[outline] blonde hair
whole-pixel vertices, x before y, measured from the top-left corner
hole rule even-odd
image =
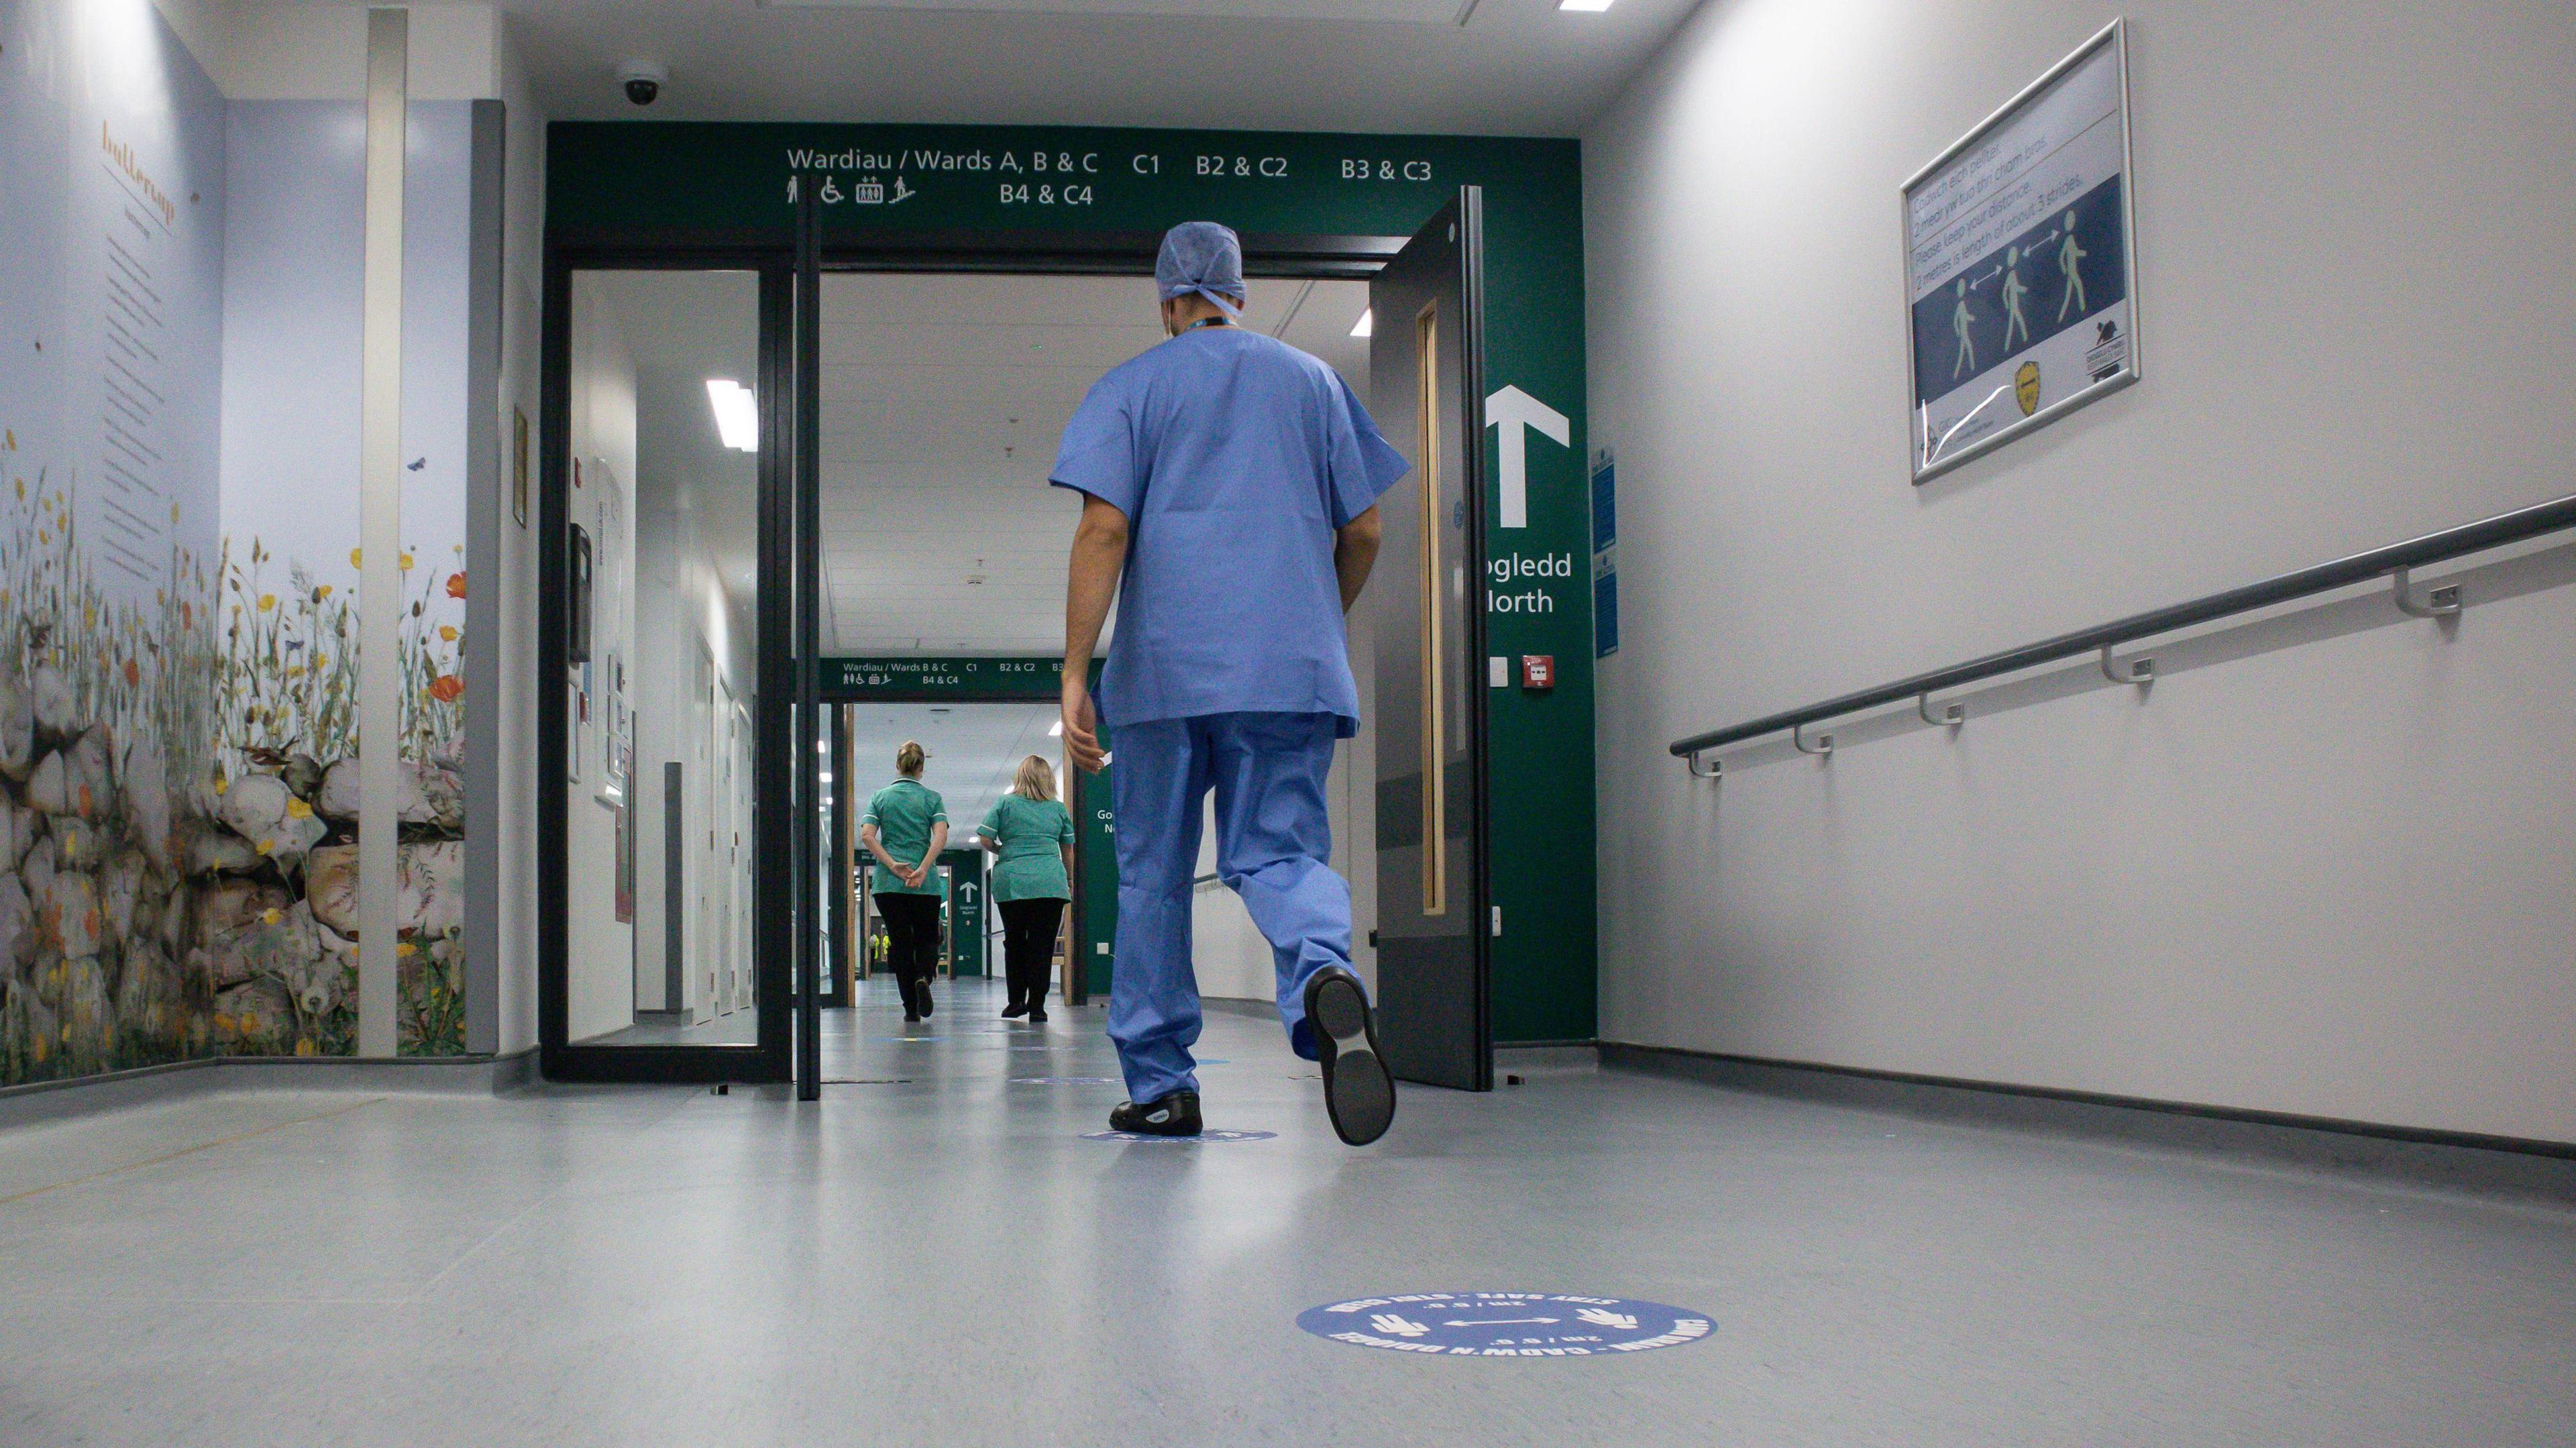
[[[1032,754],[1025,758],[1018,767],[1015,777],[1014,791],[1023,798],[1038,801],[1052,801],[1055,797],[1054,775],[1050,763],[1042,756]]]
[[[928,757],[922,745],[915,741],[907,740],[898,747],[895,757],[896,768],[902,776],[918,778]]]

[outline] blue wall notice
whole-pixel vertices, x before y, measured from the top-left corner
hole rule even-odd
[[[1606,448],[1595,452],[1590,477],[1595,639],[1596,658],[1606,658],[1619,650],[1617,578],[1615,456]]]

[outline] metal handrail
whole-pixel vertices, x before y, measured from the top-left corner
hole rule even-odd
[[[2110,651],[2118,645],[2383,577],[2392,578],[2398,607],[2417,617],[2437,617],[2459,610],[2457,588],[2438,588],[2419,599],[2407,575],[2413,568],[2576,527],[2576,494],[2210,595],[1988,655],[1971,661],[1674,741],[1668,752],[1690,760],[1698,774],[1697,756],[1710,750],[1912,698],[1922,711],[1930,694],[2088,653],[2100,654],[2105,674],[2119,682],[2144,684],[2154,677],[2148,660],[2134,661],[2125,673],[2115,670]],[[1960,712],[1937,722],[1956,724],[1966,717]]]

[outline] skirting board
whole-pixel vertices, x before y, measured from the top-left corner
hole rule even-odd
[[[531,1049],[499,1056],[414,1057],[387,1059],[296,1057],[216,1057],[0,1088],[0,1129],[186,1095],[232,1089],[349,1090],[394,1093],[494,1095],[536,1083],[537,1052]]]
[[[2001,1126],[2188,1151],[2199,1155],[2393,1179],[2424,1185],[2576,1202],[2576,1144],[2482,1136],[2076,1092],[1605,1042],[1599,1047],[1604,1068],[1658,1075],[1731,1089],[1969,1124]]]

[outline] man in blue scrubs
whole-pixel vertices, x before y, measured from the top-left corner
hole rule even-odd
[[[1328,866],[1330,836],[1324,789],[1336,746],[1359,722],[1342,617],[1363,587],[1379,547],[1378,499],[1408,470],[1338,375],[1323,362],[1236,322],[1246,296],[1238,238],[1216,223],[1190,222],[1164,237],[1156,274],[1167,341],[1111,371],[1093,387],[1067,427],[1050,482],[1086,495],[1070,561],[1062,724],[1073,762],[1096,773],[1106,758],[1098,731],[1110,728],[1120,901],[1109,1022],[1131,1097],[1110,1118],[1117,1130],[1194,1136],[1202,1127],[1191,1051],[1203,1019],[1190,954],[1191,883],[1200,845],[1203,796],[1214,790],[1218,867],[1274,950],[1278,1008],[1294,1050],[1321,1065],[1334,1129],[1354,1146],[1378,1139],[1391,1121],[1396,1100],[1364,990],[1352,970],[1349,887]],[[1086,680],[1113,594],[1122,602],[1096,708]]]

